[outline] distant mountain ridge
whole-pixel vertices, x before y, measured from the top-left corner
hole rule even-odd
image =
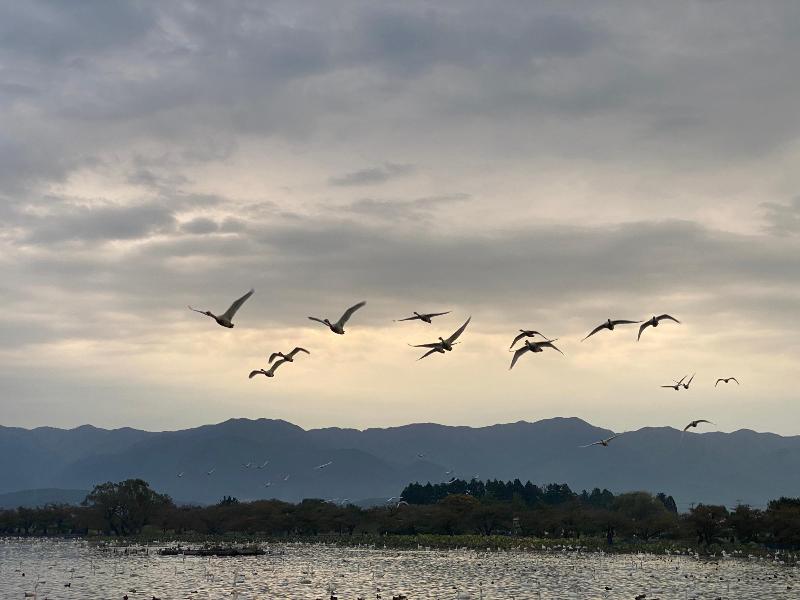
[[[308,497],[354,500],[395,496],[410,482],[441,482],[450,478],[515,479],[537,483],[566,482],[575,490],[604,487],[616,492],[640,490],[672,493],[682,510],[697,502],[735,504],[740,501],[759,506],[778,496],[800,496],[800,436],[787,437],[744,430],[728,433],[685,433],[667,427],[642,429],[625,433],[606,447],[579,448],[613,433],[579,419],[562,417],[532,422],[519,422],[481,427],[449,426],[427,423],[364,430],[331,428],[305,430],[284,420],[240,419],[178,431],[150,432],[127,428],[107,430],[86,425],[73,429],[0,427],[0,493],[49,488],[86,490],[101,482],[139,476],[175,498],[210,503],[230,494],[241,499],[276,498],[293,501]]]

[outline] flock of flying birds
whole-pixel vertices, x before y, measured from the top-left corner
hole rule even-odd
[[[512,369],[520,358],[527,353],[539,353],[548,348],[564,354],[554,343],[558,338],[550,339],[537,331],[521,329],[514,338],[509,349],[513,354],[509,368]],[[643,333],[648,327],[657,328],[662,321],[670,321],[680,324],[679,320],[668,314],[662,314],[645,320],[608,319],[596,327],[583,338],[582,342],[605,329],[611,331],[622,325],[639,325],[637,341],[641,339]],[[437,341],[409,346],[416,348],[427,349],[417,360],[421,360],[435,353],[444,354],[451,351],[471,321],[469,316],[464,323],[447,338],[439,337]],[[300,353],[311,354],[308,350],[299,346],[287,353],[275,352],[268,357],[269,368],[252,370],[249,375],[251,379],[257,375],[264,375],[271,378],[281,364],[294,362],[294,357]],[[234,301],[228,309],[220,315],[216,315],[209,311],[202,311],[189,306],[190,310],[212,317],[221,327],[234,328],[233,317],[249,297],[255,292],[252,288],[246,294]],[[367,304],[364,300],[347,309],[337,321],[332,323],[328,318],[307,317],[311,320],[323,324],[336,334],[341,335],[345,333],[344,327],[356,311]],[[449,314],[450,312],[421,313],[414,311],[411,316],[396,320],[397,322],[418,320],[428,324],[432,323],[433,318]],[[678,391],[682,388],[687,391],[695,376],[695,373],[685,382],[687,375],[671,384],[660,386]],[[582,447],[588,447],[598,445],[607,447],[610,441],[621,435],[616,434],[608,438]],[[683,430],[684,432],[703,423],[714,424],[704,418],[690,422]],[[721,383],[739,382],[734,376],[716,379],[715,388]],[[522,339],[525,343],[515,349],[514,346]],[[530,341],[537,336],[542,340]]]

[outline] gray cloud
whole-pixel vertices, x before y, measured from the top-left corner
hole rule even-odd
[[[413,200],[395,200],[366,198],[357,200],[347,206],[346,210],[355,215],[393,221],[418,221],[429,218],[436,209],[467,201],[470,199],[470,195],[463,193],[450,194],[418,198]],[[337,212],[341,212],[342,208],[336,208]]]
[[[406,164],[385,163],[383,166],[362,169],[339,176],[329,178],[331,184],[339,186],[356,186],[382,184],[392,179],[407,175],[413,172],[415,166]]]
[[[767,230],[773,234],[782,236],[791,235],[800,235],[800,196],[797,196],[789,202],[785,204],[771,202],[761,203],[764,209],[767,222]]]

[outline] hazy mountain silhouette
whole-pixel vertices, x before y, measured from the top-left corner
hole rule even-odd
[[[286,421],[233,419],[219,424],[172,432],[148,432],[131,429],[105,430],[89,426],[68,430],[52,428],[0,428],[0,493],[44,488],[89,489],[98,482],[140,477],[177,499],[212,503],[229,494],[245,500],[272,497],[294,501],[305,497],[358,499],[396,496],[409,481],[440,482],[449,479],[448,471],[461,478],[529,479],[535,483],[566,482],[575,490],[607,487],[615,492],[638,490],[672,493],[682,510],[693,502],[734,504],[739,500],[758,506],[781,495],[800,496],[800,482],[794,475],[800,468],[800,436],[787,437],[744,430],[731,433],[684,433],[671,428],[644,428],[621,436],[608,447],[578,448],[613,433],[576,418],[555,418],[532,423],[522,422],[475,428],[424,424],[365,430],[330,428],[306,431]],[[314,468],[332,460],[332,464],[324,469]],[[269,458],[266,468],[256,468]]]

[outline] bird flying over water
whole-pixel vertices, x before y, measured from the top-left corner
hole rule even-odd
[[[276,369],[281,365],[286,362],[290,362],[285,359],[281,359],[274,362],[268,370],[260,369],[251,371],[248,377],[251,379],[257,375],[262,374],[270,378],[274,377]]]
[[[683,381],[688,376],[683,376],[680,380],[675,382],[675,384],[671,385],[663,385],[660,387],[665,388],[671,388],[675,390],[676,391],[678,391],[681,386],[683,385]]]
[[[364,300],[349,308],[348,308],[336,323],[331,323],[328,318],[322,319],[309,316],[310,320],[319,322],[329,327],[332,332],[342,335],[345,333],[344,326],[355,312],[366,304]]]
[[[254,289],[251,289],[250,291],[232,303],[230,307],[221,315],[217,316],[209,311],[204,311],[196,309],[191,306],[187,306],[191,310],[203,314],[212,318],[221,326],[228,328],[232,328],[235,326],[232,322],[233,317],[247,299],[254,293]]]
[[[433,317],[441,316],[449,314],[451,311],[442,312],[436,313],[420,313],[413,311],[413,316],[405,318],[400,319],[396,319],[395,322],[409,321],[414,320],[420,320],[431,325]]]
[[[295,347],[292,351],[287,354],[280,352],[276,352],[270,355],[268,362],[271,363],[277,358],[283,358],[287,362],[294,362],[294,356],[300,352],[310,354],[309,351],[301,347]]]
[[[597,441],[588,445],[580,446],[582,448],[587,448],[592,446],[599,445],[606,447],[609,445],[609,442],[619,436],[621,434],[615,434],[608,438]]]
[[[333,461],[329,461],[329,462],[316,466],[315,469],[320,470],[325,468],[333,464]]]
[[[269,462],[269,458],[262,463],[262,464],[257,466],[257,469],[264,469]]]
[[[520,340],[526,337],[533,337],[537,335],[546,339],[548,338],[539,332],[534,330],[529,330],[519,329],[520,333],[513,339],[512,343],[509,348],[510,349]]]
[[[609,329],[607,330],[614,331],[615,326],[625,324],[632,324],[641,323],[641,321],[625,320],[620,319],[616,320],[609,319],[607,321],[598,326],[589,333],[582,341],[584,341],[595,334],[604,329]]]
[[[446,351],[452,351],[453,347],[457,340],[467,327],[471,320],[471,315],[458,330],[456,330],[451,336],[446,339],[439,337],[439,342],[418,345],[414,345],[411,347],[426,348],[430,349],[422,356],[417,360],[420,360],[435,352],[442,353],[442,355]]]
[[[177,474],[178,479],[179,478],[182,478],[184,476],[184,472],[181,472]]]
[[[509,369],[510,371],[521,356],[528,352],[537,353],[543,352],[543,348],[551,348],[563,354],[563,352],[552,343],[557,340],[557,338],[552,340],[547,340],[536,342],[530,342],[529,340],[525,340],[525,344],[517,349],[514,353]]]
[[[683,432],[685,432],[690,428],[696,428],[700,423],[704,423],[713,424],[712,422],[704,419],[700,419],[690,422],[683,430]]]
[[[216,468],[215,467],[211,467],[213,468],[207,472],[208,477],[209,476],[213,474],[215,472]]]
[[[729,383],[730,380],[734,381],[739,385],[740,385],[738,381],[735,377],[730,377],[726,378],[718,378],[715,384],[716,388],[719,382]]]
[[[660,321],[665,320],[670,320],[680,324],[680,321],[671,316],[667,314],[663,314],[659,316],[653,316],[652,319],[646,321],[640,326],[637,341],[640,339],[643,332],[648,326],[657,327]]]

